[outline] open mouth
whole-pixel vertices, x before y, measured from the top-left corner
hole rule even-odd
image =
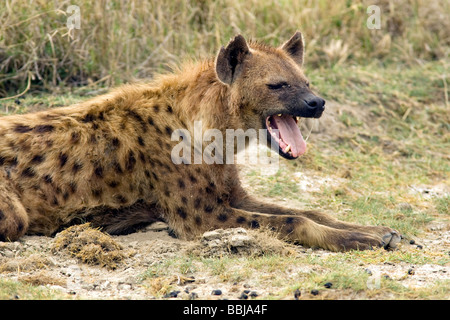
[[[306,142],[303,137],[298,126],[299,117],[294,116],[287,114],[275,114],[267,117],[265,121],[266,127],[270,134],[271,139],[277,143],[279,147],[279,154],[288,159],[294,159],[302,155],[307,151]]]

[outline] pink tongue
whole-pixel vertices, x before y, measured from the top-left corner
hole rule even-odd
[[[280,147],[284,150],[289,144],[291,147],[291,152],[293,157],[297,157],[303,155],[306,151],[306,143],[302,136],[300,130],[292,116],[288,115],[283,115],[279,116],[275,115],[273,117],[280,134]]]

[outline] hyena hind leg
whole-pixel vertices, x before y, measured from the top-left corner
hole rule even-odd
[[[0,241],[14,241],[18,239],[24,235],[28,228],[28,217],[27,212],[15,193],[10,191],[10,189],[3,185],[0,185]]]

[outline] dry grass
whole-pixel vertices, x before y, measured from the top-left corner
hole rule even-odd
[[[379,59],[382,63],[395,62],[412,65],[424,60],[436,60],[448,57],[450,39],[445,32],[450,29],[449,2],[445,0],[426,0],[339,1],[309,0],[300,1],[242,0],[143,1],[103,0],[96,1],[78,0],[44,1],[4,0],[0,4],[0,96],[16,95],[28,88],[54,90],[56,86],[67,84],[78,85],[100,84],[109,86],[137,78],[148,77],[187,56],[202,56],[213,53],[232,36],[238,33],[276,45],[283,41],[298,29],[303,32],[307,42],[307,59],[309,67],[328,66],[352,62],[365,63]],[[378,4],[381,9],[381,30],[371,30],[366,27],[367,7],[372,4]],[[79,5],[81,14],[81,29],[68,30],[66,23],[69,15],[66,11],[70,4]]]
[[[117,266],[126,256],[121,245],[115,241],[112,237],[100,231],[100,230],[91,228],[89,222],[81,225],[76,225],[68,228],[59,233],[55,238],[52,250],[54,253],[64,251],[75,257],[84,263],[103,266],[114,270]]]

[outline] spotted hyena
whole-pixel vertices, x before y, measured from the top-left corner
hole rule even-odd
[[[203,130],[214,128],[225,134],[226,129],[269,129],[268,140],[276,145],[280,156],[294,160],[307,150],[297,123],[299,117],[319,118],[324,110],[325,101],[313,93],[302,70],[304,45],[299,31],[279,48],[246,41],[240,34],[219,50],[216,58],[187,64],[174,73],[160,76],[149,83],[123,86],[107,94],[76,105],[29,114],[0,117],[0,240],[5,241],[19,239],[24,233],[50,235],[69,225],[87,220],[111,234],[132,232],[139,226],[158,220],[165,220],[178,238],[193,239],[207,230],[218,228],[244,227],[251,228],[271,227],[281,238],[308,246],[316,246],[332,250],[367,249],[373,247],[395,247],[399,240],[399,233],[387,227],[375,226],[362,226],[339,221],[321,212],[290,209],[257,200],[246,192],[240,184],[236,166],[232,164],[174,163],[171,157],[172,150],[179,142],[172,139],[173,130],[184,129],[193,134],[194,121],[202,121]],[[277,128],[279,135],[272,134]]]

